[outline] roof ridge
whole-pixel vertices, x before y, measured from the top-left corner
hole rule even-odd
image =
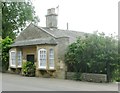
[[[66,31],[70,32],[68,31],[72,32],[81,33],[86,33],[82,31],[73,30],[61,29],[56,29],[59,31],[64,31],[68,32]],[[50,28],[44,27],[40,27],[44,29],[49,29],[50,31]]]
[[[58,30],[64,31],[68,31],[69,33],[69,31],[73,32],[84,33],[85,33],[85,32],[73,30],[69,30],[59,29]]]

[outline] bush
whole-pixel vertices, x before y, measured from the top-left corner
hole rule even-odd
[[[32,77],[30,76],[35,76],[35,68],[36,68],[34,64],[35,63],[30,62],[26,61],[28,62],[23,62],[22,69],[22,75]]]
[[[75,42],[70,45],[69,46],[67,51],[65,55],[65,62],[68,68],[68,71],[71,72],[76,72],[76,76],[79,80],[79,74],[77,73],[90,73],[103,74],[107,74],[107,76],[108,82],[112,80],[112,79],[117,80],[119,80],[118,76],[118,72],[120,71],[114,72],[119,68],[120,62],[120,55],[118,53],[118,41],[115,37],[111,36],[105,36],[105,34],[103,33],[95,33],[93,34],[86,34],[86,35],[82,37],[84,38],[80,37],[78,38],[76,42]],[[119,65],[118,63],[119,60]]]
[[[9,52],[10,46],[13,42],[11,38],[7,37],[4,39],[0,40],[1,44],[0,45],[0,50],[2,50],[2,72],[6,72],[8,70],[9,64]]]
[[[115,81],[120,82],[120,66],[119,64],[116,70],[115,68],[115,70],[112,74],[112,81]]]

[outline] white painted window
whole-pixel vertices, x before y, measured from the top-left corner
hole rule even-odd
[[[22,53],[23,52],[19,51],[17,53],[18,58],[17,56],[18,60],[18,67],[22,67]]]
[[[11,51],[10,54],[10,66],[15,67],[16,67],[16,52],[15,51]]]
[[[44,69],[46,69],[47,65],[47,53],[46,49],[39,49],[38,52],[38,58],[39,64],[39,68]]]
[[[55,50],[51,49],[49,51],[49,69],[54,69],[54,51]]]

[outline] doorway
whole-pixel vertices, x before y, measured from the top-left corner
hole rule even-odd
[[[27,61],[33,62],[34,64],[34,55],[32,53],[31,55],[27,55]]]

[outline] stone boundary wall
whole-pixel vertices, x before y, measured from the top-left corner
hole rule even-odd
[[[105,74],[100,74],[86,73],[82,73],[81,77],[83,81],[97,82],[107,82],[107,75]]]
[[[107,82],[107,75],[105,74],[101,74],[87,73],[82,73],[81,76],[81,80],[83,81],[96,82]],[[75,73],[76,72],[67,72],[66,77],[66,79],[74,80],[74,79],[75,75],[74,77]]]

